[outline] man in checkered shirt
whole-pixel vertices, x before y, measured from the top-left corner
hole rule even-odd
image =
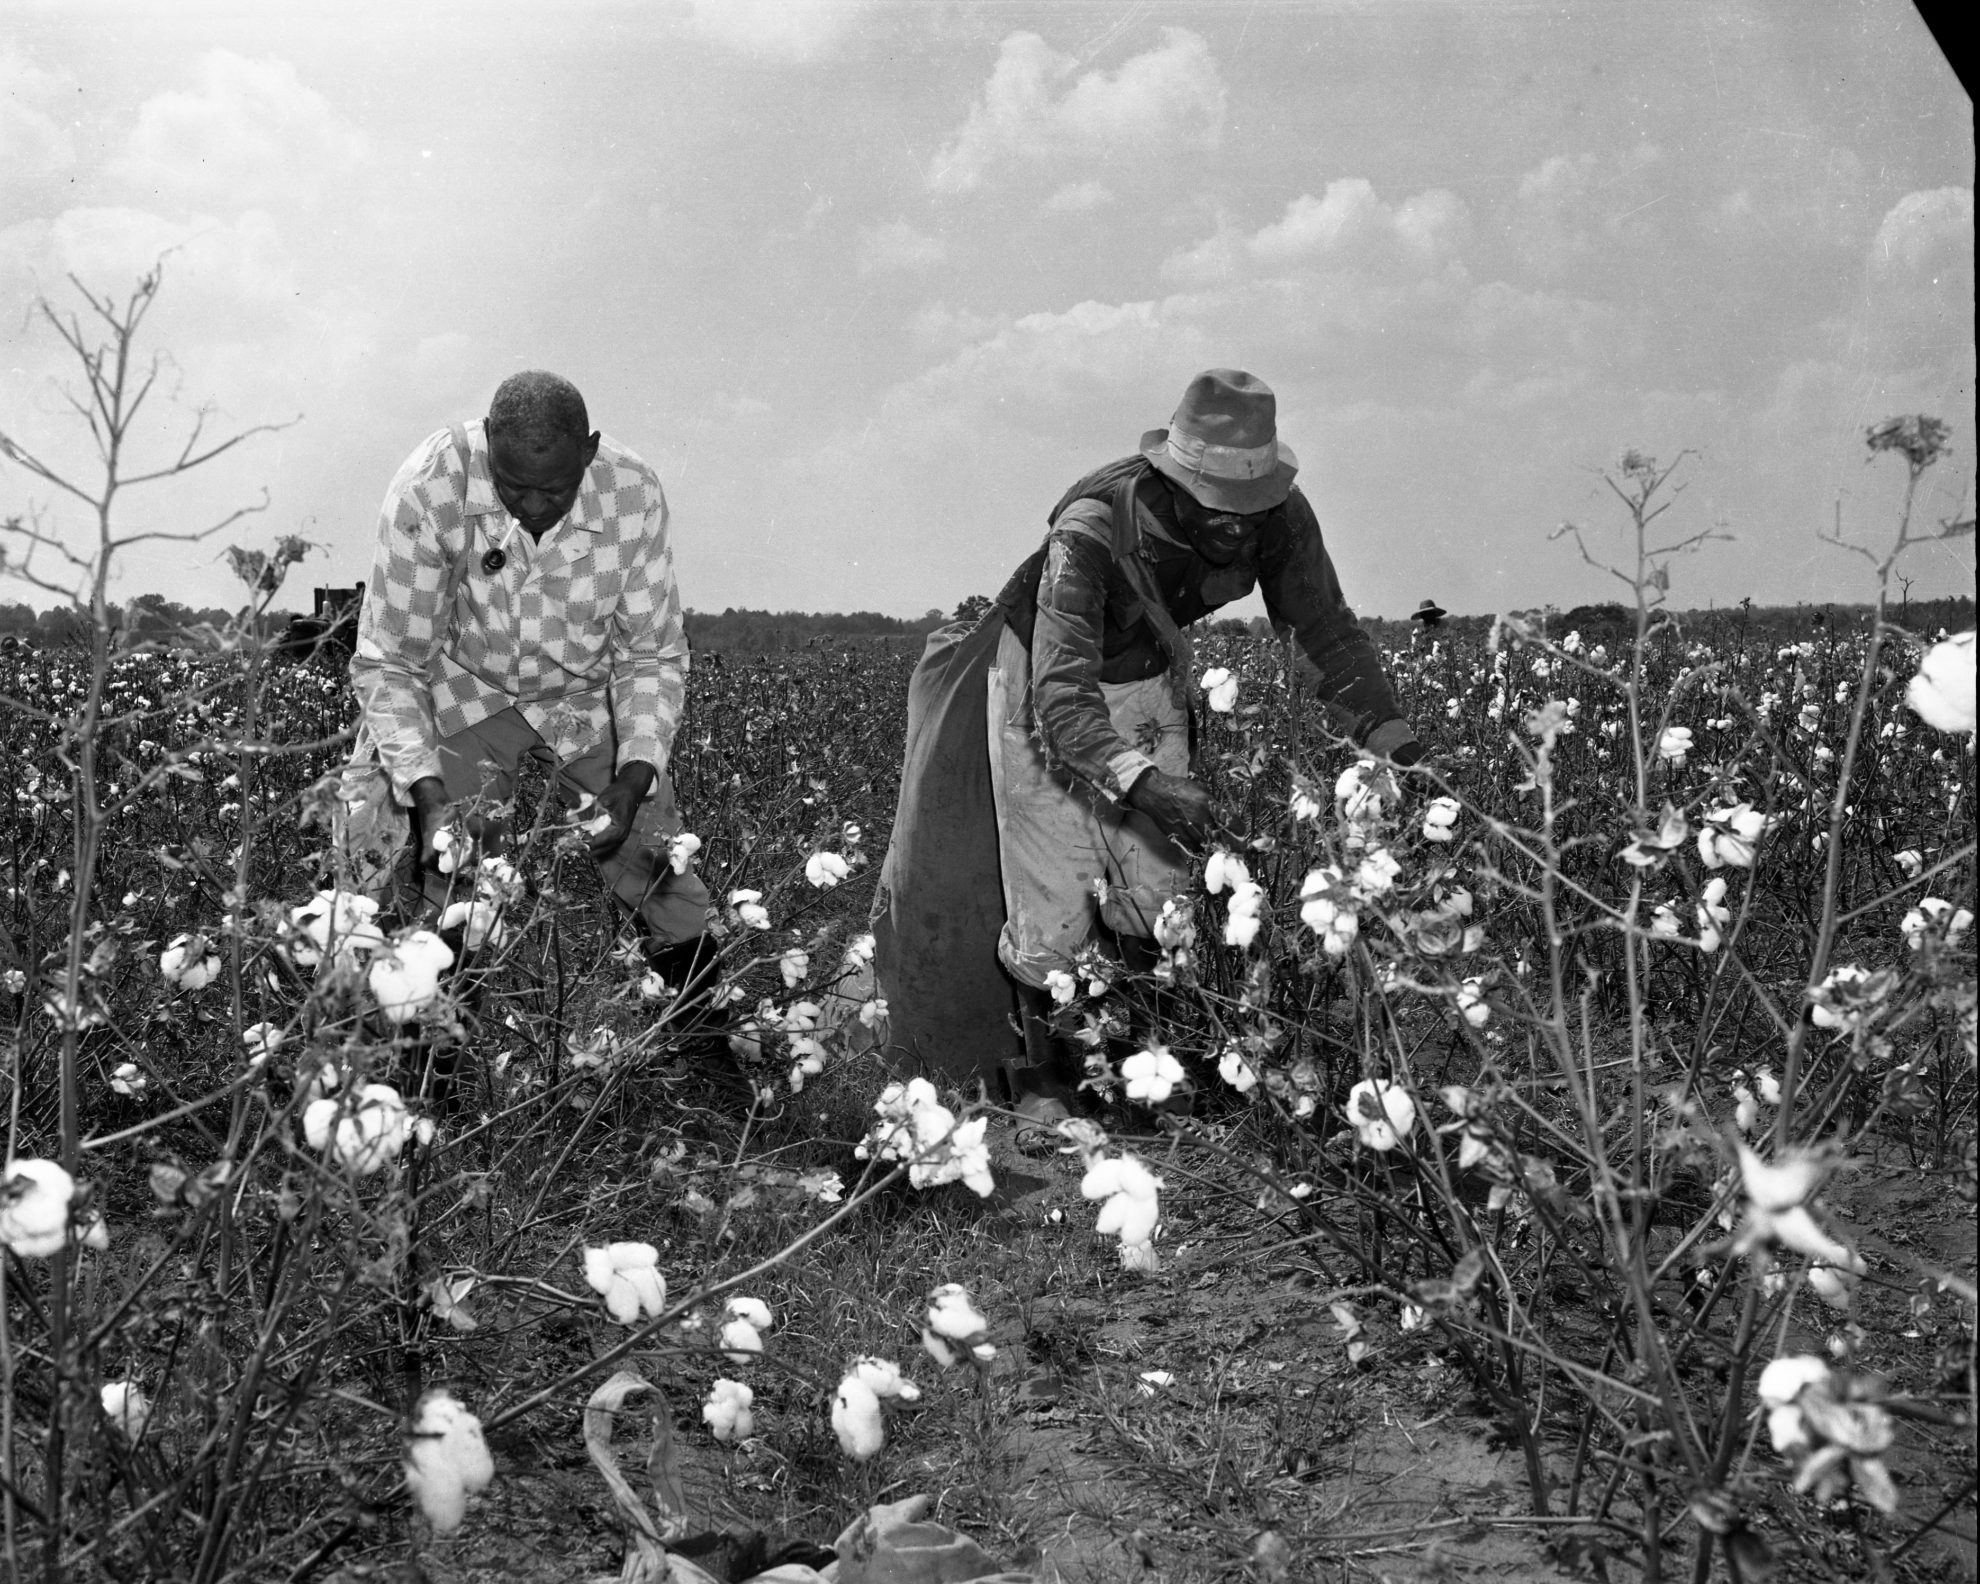
[[[429,911],[437,914],[457,882],[439,866],[457,836],[456,804],[507,805],[523,755],[556,766],[558,799],[603,822],[588,839],[611,892],[640,920],[652,964],[675,989],[700,988],[714,957],[704,931],[709,897],[697,875],[669,863],[669,843],[682,827],[665,767],[683,708],[688,652],[668,537],[668,510],[659,477],[641,458],[590,429],[585,402],[568,380],[534,370],[509,377],[498,387],[485,421],[433,433],[403,463],[387,492],[350,672],[366,735],[376,751],[378,792],[410,816],[409,858]],[[504,835],[498,819],[469,817],[468,825],[491,847]]]

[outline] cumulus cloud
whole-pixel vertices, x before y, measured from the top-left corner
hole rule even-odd
[[[860,274],[868,274],[926,270],[940,263],[947,255],[947,246],[942,240],[919,231],[903,219],[865,228],[861,231],[855,264]]]
[[[929,186],[941,192],[964,192],[980,186],[991,169],[1002,162],[1033,162],[1068,157],[1120,156],[1142,151],[1158,156],[1217,145],[1226,113],[1227,93],[1207,43],[1197,34],[1172,26],[1157,47],[1127,60],[1113,73],[1098,70],[1077,74],[1077,58],[1056,52],[1037,35],[1023,31],[1006,37],[985,90],[954,139],[939,152],[929,172]]]
[[[1232,279],[1247,263],[1268,270],[1285,270],[1315,263],[1384,266],[1400,262],[1430,269],[1455,259],[1469,231],[1469,213],[1456,195],[1441,189],[1428,190],[1394,205],[1382,201],[1365,178],[1345,178],[1329,183],[1323,196],[1302,195],[1290,201],[1281,217],[1247,237],[1225,221],[1213,235],[1171,256],[1163,265],[1164,278],[1184,284],[1207,284]]]
[[[1521,176],[1515,205],[1506,217],[1515,248],[1529,267],[1544,275],[1557,275],[1607,242],[1626,241],[1642,243],[1651,240],[1657,218],[1655,207],[1671,190],[1663,181],[1664,151],[1650,143],[1614,154],[1555,154]]]
[[[303,84],[293,64],[279,59],[252,60],[227,50],[213,50],[200,58],[195,87],[156,94],[142,105],[122,156],[113,163],[114,174],[167,204],[223,207],[229,210],[310,200],[324,180],[347,174],[363,161],[367,147],[364,137],[316,91]]]
[[[1915,273],[1934,272],[1963,261],[1970,273],[1974,244],[1974,196],[1971,187],[1944,187],[1907,194],[1883,217],[1871,250],[1872,262],[1886,269],[1903,269]]]
[[[39,68],[12,49],[0,49],[0,181],[53,175],[69,169],[75,162],[75,149],[70,131],[55,118],[58,105],[74,98],[75,85],[71,77]]]
[[[829,53],[873,7],[873,0],[691,0],[691,25],[700,34],[734,50],[759,58],[792,63],[806,62]]]

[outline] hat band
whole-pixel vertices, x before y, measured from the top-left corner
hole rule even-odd
[[[1256,480],[1273,476],[1279,465],[1280,455],[1276,440],[1254,447],[1235,447],[1211,444],[1180,433],[1172,427],[1167,435],[1166,448],[1171,458],[1184,468],[1199,476],[1231,480]]]

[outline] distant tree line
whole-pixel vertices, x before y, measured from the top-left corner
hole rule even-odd
[[[871,643],[890,647],[911,646],[918,649],[926,634],[949,619],[944,612],[932,609],[919,618],[895,618],[872,612],[828,613],[777,612],[729,607],[718,614],[689,610],[684,618],[691,649],[700,653],[717,653],[741,657],[832,645]]]
[[[873,612],[815,613],[729,608],[719,613],[687,611],[685,621],[691,646],[696,652],[745,658],[825,646],[870,645],[918,650],[927,633],[951,619],[976,620],[990,606],[989,598],[974,594],[960,603],[953,615],[933,608],[917,618],[896,618]],[[1677,627],[1700,641],[1799,641],[1824,630],[1848,631],[1868,621],[1868,606],[1843,604],[1764,606],[1742,601],[1710,609],[1669,612]],[[201,627],[222,628],[235,619],[235,613],[218,607],[194,609],[153,593],[110,607],[111,621],[129,643],[194,644]],[[1559,609],[1547,607],[1517,613],[1558,637],[1577,631],[1588,643],[1625,641],[1633,630],[1634,610],[1614,601]],[[0,603],[0,639],[53,647],[82,641],[88,618],[81,610],[62,606],[39,612],[22,603]],[[1893,602],[1886,617],[1921,635],[1970,629],[1975,623],[1975,602],[1971,595]],[[1412,620],[1365,617],[1361,623],[1379,643],[1407,644],[1423,627]],[[1259,617],[1215,619],[1207,625],[1212,633],[1272,638],[1269,620]],[[1450,615],[1437,628],[1438,637],[1459,638],[1489,631],[1493,617]],[[265,612],[258,625],[264,635],[275,639],[289,630],[297,615],[286,610]]]

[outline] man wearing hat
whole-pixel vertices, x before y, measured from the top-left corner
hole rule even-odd
[[[1215,827],[1209,790],[1191,775],[1187,697],[1193,670],[1186,626],[1259,587],[1273,620],[1291,629],[1318,672],[1320,692],[1358,746],[1407,766],[1423,751],[1399,710],[1375,649],[1346,604],[1312,509],[1293,481],[1298,462],[1276,435],[1275,396],[1258,378],[1218,368],[1192,380],[1169,428],[1144,435],[1140,452],[1087,474],[1054,507],[1045,543],[1018,568],[983,619],[933,633],[910,689],[906,758],[894,834],[873,906],[879,970],[895,1043],[958,1082],[1001,1077],[1020,1113],[1040,1123],[1063,1117],[1080,1070],[1046,1035],[1047,977],[1091,947],[1132,969],[1152,963],[1154,923],[1164,902],[1190,886],[1196,850]],[[1014,983],[1024,1036],[1022,1058],[1010,1026]]]

